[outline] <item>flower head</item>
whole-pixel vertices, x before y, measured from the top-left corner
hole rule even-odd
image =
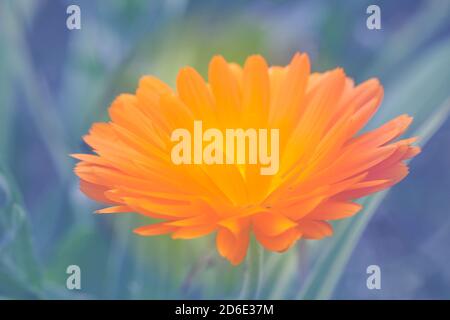
[[[176,91],[155,77],[146,76],[141,79],[136,94],[123,94],[116,98],[109,110],[111,121],[107,123],[95,123],[84,139],[96,154],[73,154],[80,161],[74,170],[79,177],[81,190],[92,199],[110,205],[97,213],[135,212],[160,221],[134,229],[138,235],[149,236],[169,233],[175,239],[186,239],[199,237],[215,232],[218,252],[233,264],[238,264],[245,258],[251,232],[267,250],[284,252],[299,239],[319,239],[332,235],[332,227],[327,221],[349,217],[357,213],[362,207],[353,200],[393,186],[408,174],[408,166],[403,162],[421,152],[419,148],[411,145],[416,139],[397,139],[411,123],[412,117],[401,115],[372,131],[359,133],[376,111],[382,100],[383,90],[377,79],[371,79],[357,85],[339,68],[323,73],[311,73],[308,55],[296,54],[289,65],[269,67],[261,56],[250,56],[243,67],[226,61],[219,55],[210,61],[207,83],[192,67],[185,67],[178,73]],[[226,154],[225,142],[218,143],[219,135],[230,128],[278,130],[278,166],[272,174],[264,175],[261,170],[268,163],[234,161],[238,154]],[[223,163],[213,162],[174,163],[171,155],[177,142],[172,133],[181,127],[194,134],[196,121],[201,121],[203,130],[214,129],[216,142],[203,136],[204,145],[216,143],[210,155],[232,159]],[[245,145],[243,150],[249,159],[251,145]],[[276,139],[272,137],[265,141],[273,146]]]

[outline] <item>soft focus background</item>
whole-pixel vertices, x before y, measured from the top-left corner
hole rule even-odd
[[[0,0],[0,298],[100,299],[177,298],[402,299],[450,299],[450,123],[447,119],[450,101],[450,0],[421,1],[284,1],[178,0],[156,1],[46,1]],[[81,139],[93,122],[107,120],[107,108],[117,93],[134,91],[141,74],[153,74],[173,85],[178,68],[190,64],[205,74],[209,59],[216,53],[241,64],[249,54],[262,53],[271,64],[287,64],[296,50],[309,52],[315,70],[321,71],[341,65],[358,82],[373,76],[379,77],[385,87],[385,101],[371,125],[375,126],[396,115],[407,113],[416,117],[409,134],[420,134],[424,152],[410,163],[412,173],[391,191],[364,200],[366,209],[354,218],[337,222],[335,237],[317,242],[301,242],[284,254],[269,254],[252,245],[247,260],[238,267],[232,267],[215,252],[213,236],[191,241],[175,241],[166,236],[148,238],[135,236],[130,230],[142,222],[133,214],[106,216],[93,215],[97,205],[78,192],[78,182],[72,171],[75,162],[67,154],[88,151]],[[381,6],[382,30],[368,30],[366,9],[371,3]],[[70,291],[66,287],[66,268],[73,264],[80,266],[82,289]],[[368,290],[366,268],[373,264],[379,265],[382,273],[382,290]],[[81,30],[68,30],[66,9],[72,3],[81,7]]]

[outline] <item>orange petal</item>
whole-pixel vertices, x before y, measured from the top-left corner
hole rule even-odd
[[[103,208],[105,209],[96,210],[95,212],[100,214],[119,213],[130,212],[134,211],[129,207],[125,206],[114,206],[113,207]]]
[[[90,183],[82,179],[80,181],[80,190],[86,195],[92,199],[96,201],[101,202],[107,204],[116,204],[109,199],[105,196],[105,192],[109,189],[106,187]]]
[[[222,121],[224,128],[233,127],[232,124],[235,123],[240,107],[241,100],[239,86],[237,81],[224,58],[221,56],[215,56],[211,61],[209,67],[209,82],[211,86],[213,94],[214,94],[217,107],[218,118]]]
[[[266,124],[269,109],[270,95],[268,68],[264,58],[258,55],[248,57],[244,67],[244,80],[243,88],[242,113],[246,115],[243,121],[243,127],[253,127],[258,128]]]
[[[314,239],[316,240],[333,235],[333,230],[331,225],[325,221],[304,219],[298,222],[298,228],[302,234],[302,237],[306,239]]]
[[[175,239],[191,239],[199,237],[204,236],[212,232],[216,229],[216,226],[211,224],[207,224],[209,225],[195,226],[179,227],[177,230],[172,233],[172,238]]]
[[[186,67],[179,72],[177,80],[177,89],[180,97],[186,105],[190,107],[196,119],[202,120],[212,127],[216,125],[215,108],[214,101],[203,79],[196,70],[190,67]]]
[[[255,235],[257,240],[267,249],[271,251],[282,252],[286,250],[294,244],[301,236],[301,232],[296,228],[292,228],[276,236],[271,237],[255,229]]]
[[[247,252],[249,243],[249,231],[244,231],[237,235],[233,235],[228,229],[220,228],[217,234],[216,241],[217,248],[220,255],[228,259],[233,265],[237,265],[241,263],[245,256]]]
[[[279,68],[271,71],[275,74],[271,76],[275,77],[280,81],[271,83],[280,89],[276,88],[271,98],[270,119],[271,127],[289,129],[288,127],[294,123],[301,111],[301,102],[305,94],[307,82],[310,72],[310,65],[308,56],[304,54],[301,55],[297,53],[293,58],[286,70],[286,76],[282,76],[282,72]]]
[[[169,226],[168,226],[164,223],[158,223],[156,224],[148,225],[139,227],[135,229],[134,230],[135,233],[140,235],[143,236],[152,236],[164,234],[172,232],[177,228]]]
[[[335,220],[345,218],[352,216],[361,210],[362,206],[360,204],[349,202],[345,202],[333,200],[330,200],[325,203],[321,205],[309,214],[307,216],[308,219],[319,220]]]
[[[297,224],[293,221],[284,216],[284,215],[272,212],[264,212],[254,216],[252,220],[254,225],[255,230],[264,235],[271,236],[271,237],[276,236],[288,230],[297,226]]]

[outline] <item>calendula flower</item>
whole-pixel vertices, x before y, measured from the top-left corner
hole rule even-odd
[[[412,144],[416,138],[398,139],[412,121],[412,117],[401,115],[372,131],[359,133],[377,110],[382,100],[383,89],[378,80],[370,79],[357,86],[340,68],[322,73],[311,73],[307,54],[296,54],[289,65],[268,67],[262,56],[250,56],[243,67],[217,56],[210,61],[207,83],[191,66],[180,69],[175,90],[153,76],[143,76],[135,94],[123,94],[116,98],[109,110],[111,121],[107,123],[95,123],[84,139],[96,154],[73,154],[80,161],[74,170],[80,179],[80,188],[88,197],[108,205],[97,213],[135,212],[159,221],[134,229],[141,236],[169,234],[175,239],[189,239],[215,233],[218,252],[233,264],[238,264],[245,258],[251,233],[266,250],[283,252],[300,239],[319,239],[332,235],[332,228],[328,221],[350,217],[362,208],[354,200],[387,188],[399,182],[409,173],[404,161],[418,154],[420,149]],[[226,147],[229,129],[241,129],[246,144],[234,153]]]

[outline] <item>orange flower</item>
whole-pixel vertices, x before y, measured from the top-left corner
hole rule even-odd
[[[110,206],[97,213],[135,212],[161,221],[134,229],[137,234],[146,236],[170,233],[174,239],[186,239],[199,237],[215,232],[218,252],[233,264],[239,264],[245,257],[251,232],[265,249],[281,252],[286,250],[299,239],[318,239],[332,235],[332,228],[328,221],[352,216],[362,208],[353,200],[387,188],[399,182],[408,174],[408,168],[403,161],[413,157],[420,152],[420,148],[411,145],[416,138],[397,140],[410,124],[413,118],[402,114],[373,131],[357,134],[377,111],[383,96],[383,89],[375,78],[356,86],[340,68],[323,73],[311,73],[307,54],[296,54],[287,67],[268,67],[262,56],[250,56],[242,69],[238,64],[228,63],[220,56],[213,57],[209,66],[208,83],[191,67],[185,67],[179,72],[176,91],[158,79],[150,76],[143,77],[135,94],[123,94],[116,98],[109,110],[111,121],[107,123],[95,123],[84,140],[96,154],[76,154],[72,156],[82,161],[76,165],[75,172],[81,179],[80,188],[87,196]],[[192,129],[195,120],[201,120],[204,128],[216,128],[222,132],[229,128],[248,128],[279,129],[279,169],[274,175],[261,175],[262,164],[233,163],[229,164],[175,164],[171,159],[171,150],[175,144],[171,135],[176,128]]]

